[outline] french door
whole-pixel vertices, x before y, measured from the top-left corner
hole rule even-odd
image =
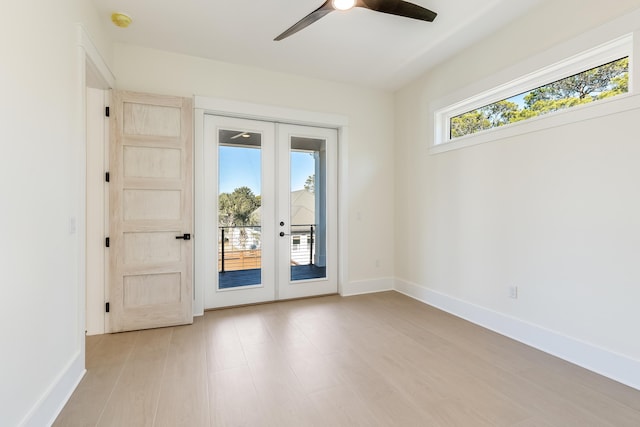
[[[198,238],[204,238],[204,259],[205,307],[212,308],[335,293],[337,289],[337,130],[215,116],[205,116],[203,181],[205,200],[201,210],[204,214],[203,229]]]
[[[318,128],[280,124],[277,127],[277,195],[276,220],[278,224],[277,249],[278,258],[277,295],[279,299],[289,299],[337,292],[337,130]]]

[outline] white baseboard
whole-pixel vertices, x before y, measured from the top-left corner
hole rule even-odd
[[[380,279],[374,279],[350,282],[342,285],[340,292],[342,297],[350,296],[394,290],[394,278],[382,278]]]
[[[86,372],[84,364],[84,352],[78,352],[38,401],[35,404],[19,425],[21,427],[36,427],[51,426],[62,410]]]
[[[640,361],[633,359],[539,326],[447,295],[397,278],[395,284],[395,290],[419,301],[518,341],[614,380],[634,388],[640,390]]]

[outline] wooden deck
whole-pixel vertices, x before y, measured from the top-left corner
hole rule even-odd
[[[254,249],[252,250],[225,250],[224,255],[224,272],[254,269],[259,269],[261,266],[261,249]],[[302,258],[299,253],[296,255],[292,255],[291,264],[293,266],[300,265],[299,262],[305,263],[309,261],[309,255],[305,254]],[[218,270],[219,272],[223,271],[222,264],[222,257],[218,256]]]
[[[219,289],[226,289],[238,287],[256,285],[261,283],[261,268],[251,268],[253,269],[219,272]],[[313,279],[326,277],[326,267],[320,267],[313,265],[297,265],[291,267],[291,280],[295,281]]]
[[[227,272],[242,270],[259,269],[261,265],[261,249],[255,249],[253,250],[225,250],[224,257],[224,271]],[[218,271],[222,271],[222,258],[218,256]]]

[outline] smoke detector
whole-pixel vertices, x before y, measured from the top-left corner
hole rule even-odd
[[[126,28],[131,24],[132,20],[132,19],[129,15],[122,13],[118,12],[114,12],[113,14],[112,12],[111,18],[112,22],[118,27],[122,28]]]

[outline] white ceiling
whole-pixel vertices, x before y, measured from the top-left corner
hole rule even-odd
[[[416,0],[412,2],[439,13],[437,19],[431,23],[356,8],[346,12],[333,12],[305,29],[280,42],[272,41],[276,36],[322,4],[321,0],[92,0],[104,19],[112,38],[117,41],[222,61],[328,80],[337,81],[384,89],[397,89],[447,57],[526,12],[540,0]],[[110,14],[115,11],[126,13],[133,17],[133,24],[127,29],[118,28],[110,23]]]

